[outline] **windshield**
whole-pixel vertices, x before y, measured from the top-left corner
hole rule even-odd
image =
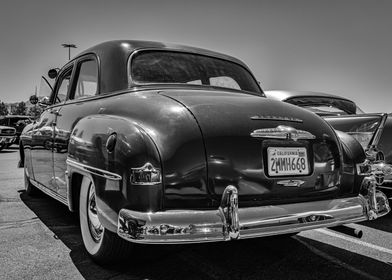
[[[257,83],[249,72],[241,66],[235,63],[228,61],[201,55],[186,53],[167,51],[147,51],[139,53],[131,60],[131,80],[137,84],[179,84],[185,84],[204,85],[227,88],[242,90],[261,93]]]
[[[297,96],[299,97],[294,97],[286,100],[286,102],[302,107],[304,107],[320,115],[326,116],[327,115],[345,115],[356,114],[357,110],[356,104],[350,100],[331,97],[325,96]]]
[[[331,116],[348,115],[348,113],[347,112],[333,106],[321,105],[317,105],[309,106],[311,105],[309,105],[303,106],[303,107],[319,115],[324,116]]]

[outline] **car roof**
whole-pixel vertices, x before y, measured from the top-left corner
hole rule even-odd
[[[98,53],[103,54],[112,53],[116,53],[121,56],[124,55],[128,58],[128,57],[132,52],[143,49],[161,49],[176,50],[184,52],[199,54],[210,56],[217,57],[235,62],[242,65],[242,66],[247,67],[242,61],[234,57],[224,54],[201,48],[193,47],[184,45],[169,43],[151,41],[133,40],[114,40],[104,42],[87,49],[75,57],[76,58],[83,55],[87,53]]]
[[[113,41],[108,41],[94,46],[82,52],[64,66],[63,69],[66,68],[76,60],[86,55],[94,55],[98,58],[98,62],[100,65],[100,92],[105,93],[127,89],[130,87],[128,79],[128,59],[133,52],[140,50],[170,50],[209,56],[230,61],[240,65],[246,69],[251,73],[248,67],[240,60],[231,56],[216,52],[200,48],[176,44],[149,41],[131,40],[115,40]]]
[[[356,103],[349,99],[342,97],[326,93],[309,91],[286,91],[272,90],[270,91],[265,91],[265,95],[269,98],[290,103],[302,107],[306,106],[319,105],[317,106],[323,105],[332,106],[349,114],[356,114],[358,110],[361,114],[362,110],[357,107]],[[321,115],[325,114],[322,111],[318,112],[314,111]],[[330,112],[327,113],[330,114]]]
[[[327,97],[337,99],[346,100],[352,102],[354,102],[352,100],[339,96],[327,93],[311,91],[298,91],[278,90],[268,90],[264,91],[265,95],[269,98],[275,99],[281,101],[285,101],[292,98],[303,97]]]

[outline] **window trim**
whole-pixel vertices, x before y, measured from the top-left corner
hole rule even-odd
[[[185,54],[198,55],[202,56],[216,59],[228,62],[235,64],[245,70],[250,76],[254,80],[255,84],[259,91],[259,92],[248,91],[244,90],[239,90],[240,91],[254,95],[266,97],[260,85],[260,84],[251,71],[247,66],[232,60],[226,59],[219,56],[210,55],[202,53],[195,52],[191,52],[177,49],[169,48],[142,48],[134,50],[128,57],[127,64],[127,70],[128,88],[144,86],[167,85],[187,85],[183,83],[140,83],[135,81],[132,76],[131,69],[131,65],[134,57],[143,52],[158,51],[169,52],[173,52]],[[221,89],[227,89],[222,87],[209,86]],[[227,88],[230,90],[234,90],[239,91],[237,89],[233,89]],[[204,85],[200,85],[204,87],[209,87]]]
[[[100,95],[100,65],[99,60],[95,54],[87,54],[82,57],[79,58],[75,63],[75,70],[72,76],[73,76],[72,81],[72,85],[71,89],[68,93],[67,98],[70,102],[76,102],[92,98]],[[93,61],[91,60],[95,61],[97,68],[97,88],[94,96],[87,96],[83,98],[75,99],[76,88],[77,86],[77,81],[79,77],[81,66],[84,62],[89,61]]]

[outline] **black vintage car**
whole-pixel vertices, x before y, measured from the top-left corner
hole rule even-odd
[[[132,251],[138,243],[153,244],[176,244],[219,241],[294,233],[315,228],[329,227],[376,218],[387,214],[390,210],[387,198],[376,188],[375,174],[382,176],[392,170],[382,162],[371,163],[366,157],[361,145],[349,135],[335,132],[321,117],[299,107],[267,99],[253,75],[244,63],[230,56],[197,48],[155,42],[135,41],[110,41],[88,49],[66,64],[58,73],[51,97],[40,105],[47,107],[39,119],[24,129],[20,145],[21,166],[24,166],[27,193],[32,194],[39,189],[67,205],[71,211],[79,212],[82,237],[87,251],[97,262],[109,262]]]

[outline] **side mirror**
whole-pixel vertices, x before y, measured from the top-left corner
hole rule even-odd
[[[58,69],[54,68],[55,69],[50,69],[48,72],[48,77],[52,79],[55,79],[57,77],[58,73]]]

